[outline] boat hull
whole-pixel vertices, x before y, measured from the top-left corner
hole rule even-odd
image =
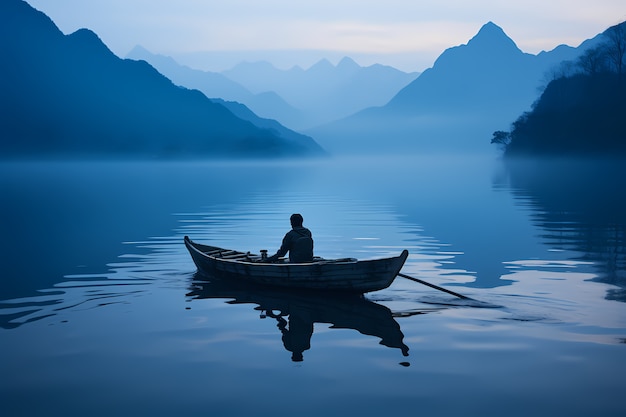
[[[390,258],[367,260],[358,260],[351,258],[336,260],[328,260],[320,259],[310,263],[271,263],[259,262],[259,256],[196,243],[186,236],[184,242],[194,262],[201,273],[214,277],[242,281],[287,288],[320,290],[362,293],[380,290],[389,287],[401,269],[408,256],[408,251],[404,250],[399,256]]]

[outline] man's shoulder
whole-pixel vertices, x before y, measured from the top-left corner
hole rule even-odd
[[[298,227],[291,230],[299,236],[304,236],[311,237],[312,235],[311,231],[307,228],[303,227]]]

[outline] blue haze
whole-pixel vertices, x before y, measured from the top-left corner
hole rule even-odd
[[[197,70],[180,65],[170,57],[155,55],[138,46],[128,54],[127,58],[146,61],[177,84],[190,88],[196,88],[209,97],[241,102],[261,117],[274,119],[291,128],[301,130],[343,118],[368,107],[385,105],[402,88],[417,77],[420,73],[406,73],[388,66],[378,65],[362,67],[346,56],[335,66],[326,60],[321,60],[306,70],[296,66],[288,70],[280,70],[267,62],[243,62],[226,71],[219,73]]]
[[[307,130],[323,146],[331,152],[344,154],[377,152],[400,153],[425,151],[432,152],[487,152],[492,131],[507,130],[512,122],[524,112],[529,110],[549,81],[557,75],[562,62],[576,59],[583,51],[599,42],[601,34],[583,43],[577,48],[562,45],[551,51],[533,55],[522,52],[500,27],[490,21],[466,44],[449,48],[442,53],[431,68],[424,71],[419,77],[402,89],[386,105],[366,109],[347,118]],[[379,145],[381,136],[385,138],[383,149]]]
[[[522,53],[498,26],[488,22],[469,43],[445,51],[435,65],[403,88],[387,104],[314,129],[312,138],[260,117],[241,103],[229,102],[177,86],[147,63],[119,59],[88,29],[63,36],[49,19],[18,0],[1,1],[0,50],[8,59],[1,72],[0,245],[0,405],[9,416],[34,415],[220,415],[380,416],[389,415],[623,416],[626,410],[621,394],[626,383],[626,174],[622,159],[502,161],[484,149],[492,133],[531,104],[543,71],[585,49],[563,47],[535,56]],[[372,259],[410,250],[403,272],[477,299],[483,307],[399,278],[388,288],[353,300],[327,295],[305,296],[219,285],[198,275],[181,239],[187,234],[197,241],[240,250],[278,249],[292,212],[301,212],[313,234],[317,256]],[[328,158],[301,158],[324,153],[316,141],[334,153]],[[312,72],[338,71],[323,61]],[[294,343],[300,345],[303,361],[293,361]],[[339,67],[356,69],[347,59]]]
[[[292,132],[287,139],[277,131],[256,126],[249,121],[240,119],[222,105],[214,102],[198,91],[178,87],[148,64],[116,57],[91,30],[82,29],[65,36],[47,16],[19,0],[6,0],[0,5],[0,54],[8,64],[0,68],[0,133],[2,137],[0,148],[4,156],[39,157],[90,156],[150,158],[267,157],[319,156],[325,153],[312,138]]]

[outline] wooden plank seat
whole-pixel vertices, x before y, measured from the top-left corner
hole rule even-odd
[[[244,259],[248,257],[249,256],[245,253],[238,252],[238,253],[231,254],[227,255],[221,256],[222,259]]]

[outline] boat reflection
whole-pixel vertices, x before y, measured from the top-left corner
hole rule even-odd
[[[343,294],[329,294],[317,291],[308,291],[280,289],[246,284],[236,284],[223,279],[215,279],[208,281],[205,275],[196,274],[191,285],[191,291],[186,295],[192,299],[227,299],[229,304],[256,304],[255,310],[260,311],[260,319],[270,318],[276,320],[285,349],[292,354],[291,359],[295,362],[303,361],[305,351],[311,348],[311,341],[315,323],[332,324],[331,328],[356,330],[362,334],[379,338],[380,344],[392,348],[400,349],[403,356],[408,356],[409,348],[403,341],[404,336],[395,317],[404,317],[427,313],[433,309],[416,310],[394,313],[387,307],[369,300],[361,295]]]

